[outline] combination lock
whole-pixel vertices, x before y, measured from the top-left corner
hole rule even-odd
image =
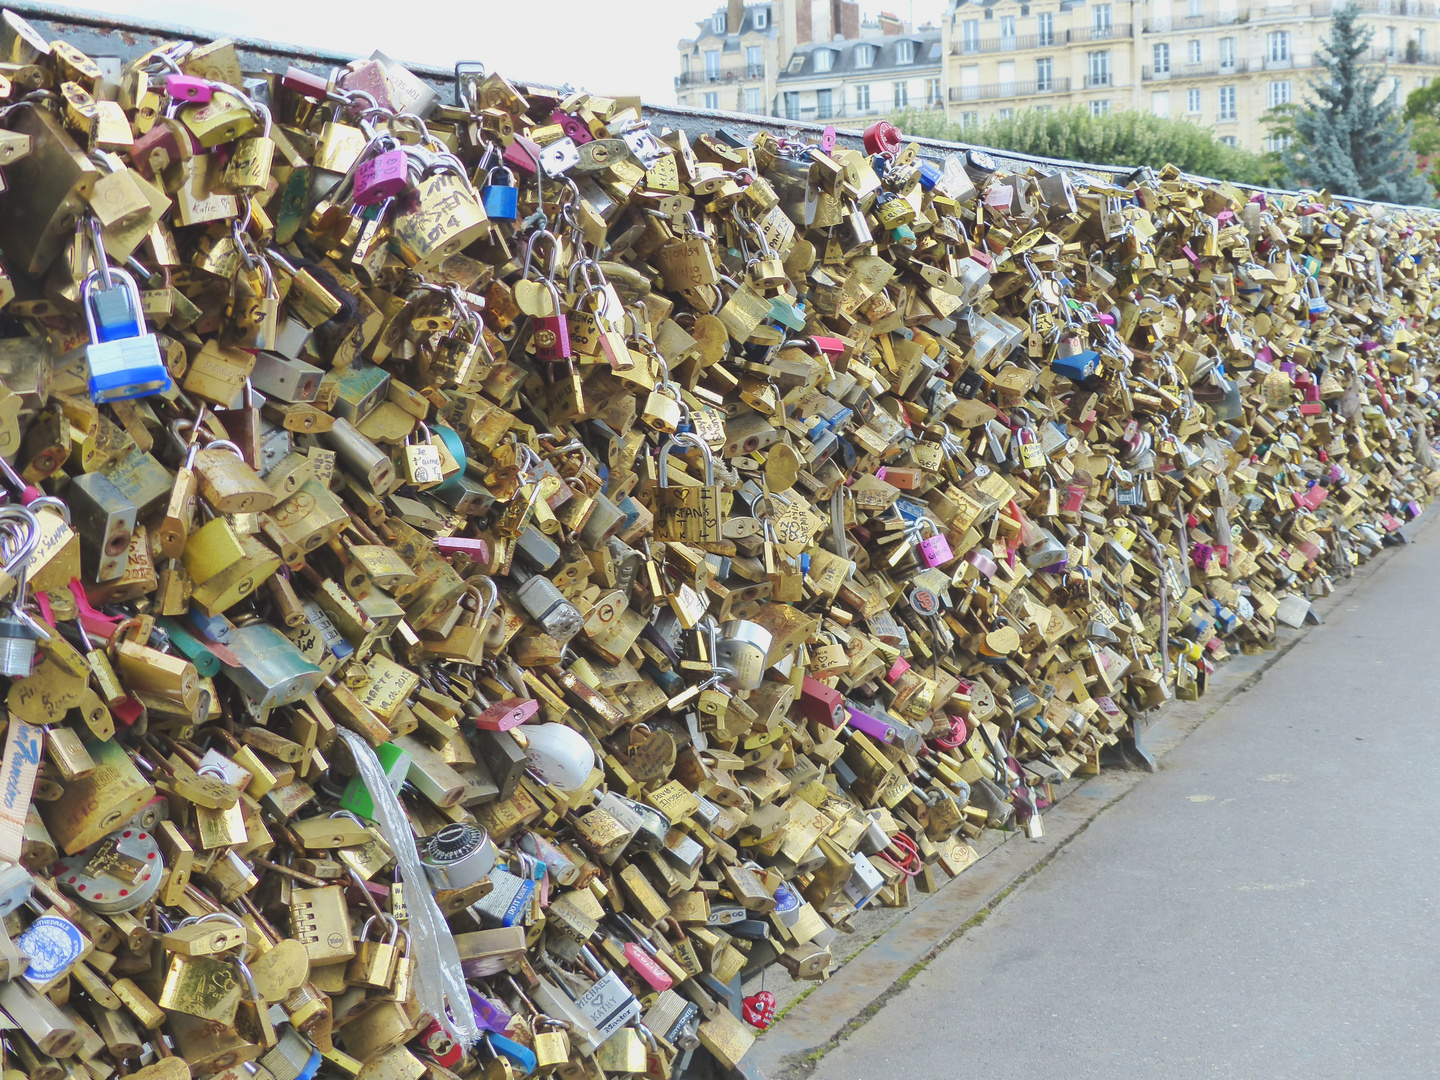
[[[459,889],[479,882],[490,874],[496,863],[497,855],[495,847],[484,829],[476,825],[456,823],[445,826],[429,838],[422,852],[421,860],[436,887],[446,889]]]

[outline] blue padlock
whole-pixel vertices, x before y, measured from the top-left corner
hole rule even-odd
[[[486,184],[481,191],[482,206],[490,220],[514,222],[518,215],[518,188],[515,183],[514,173],[508,167],[498,166],[488,171]],[[504,174],[505,183],[501,184],[491,183],[492,179],[497,172]]]
[[[172,383],[161,356],[158,340],[153,333],[146,333],[140,291],[133,277],[124,269],[107,267],[90,273],[82,283],[81,298],[91,341],[85,352],[90,370],[89,387],[92,399],[97,403],[137,398],[168,391]]]
[[[932,191],[943,177],[943,172],[940,167],[928,161],[922,161],[919,168],[921,188],[925,191]]]
[[[1100,354],[1092,349],[1063,357],[1056,357],[1052,362],[1052,369],[1057,374],[1078,382],[1092,376],[1100,365]]]

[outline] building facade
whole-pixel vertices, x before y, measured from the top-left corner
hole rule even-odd
[[[697,26],[697,36],[679,42],[680,72],[676,79],[676,97],[679,105],[812,120],[851,117],[883,116],[909,108],[945,109],[942,30],[928,25],[915,32],[889,13],[863,24],[857,0],[774,0],[746,5],[742,0],[729,0],[728,5]]]
[[[845,40],[811,43],[797,48],[777,80],[778,100],[776,114],[791,119],[821,122],[833,119],[861,119],[889,116],[907,109],[944,109],[943,52],[940,29],[907,32],[897,28],[896,32]]]
[[[1222,141],[1256,151],[1276,149],[1264,119],[1270,108],[1303,99],[1335,6],[1331,0],[1256,3],[1245,0],[1038,0],[956,0],[943,23],[947,105],[951,118],[965,125],[1008,115],[1019,109],[1084,105],[1096,114],[1119,109],[1145,109],[1157,115],[1189,119],[1211,128]],[[1376,30],[1371,60],[1388,64],[1386,87],[1404,95],[1440,75],[1440,55],[1430,49],[1440,25],[1434,0],[1360,0],[1364,22]]]
[[[779,29],[774,18],[776,8],[785,0],[749,5],[740,0],[730,0],[728,7],[720,9],[698,27],[697,37],[679,42],[680,72],[676,79],[676,98],[679,105],[769,115],[773,106],[776,77],[780,68]]]

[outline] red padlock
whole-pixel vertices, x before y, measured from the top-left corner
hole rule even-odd
[[[879,121],[867,128],[863,134],[863,143],[868,154],[892,155],[900,149],[902,142],[902,136],[898,129],[887,121]]]
[[[773,1021],[777,1007],[777,1000],[771,992],[762,990],[755,994],[744,998],[742,1004],[742,1015],[746,1022],[760,1030],[766,1030]]]

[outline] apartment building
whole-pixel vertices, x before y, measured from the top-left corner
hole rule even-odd
[[[894,32],[848,40],[811,43],[797,48],[777,81],[779,103],[777,114],[790,119],[813,121],[883,117],[908,109],[944,109],[942,32],[937,28],[908,33],[897,26]]]
[[[942,33],[928,24],[915,33],[896,16],[883,12],[872,21],[862,22],[858,0],[775,0],[747,5],[741,0],[733,0],[697,26],[697,36],[679,42],[681,72],[676,79],[676,101],[681,105],[810,119],[850,116],[881,116],[908,108],[944,109]]]
[[[943,23],[948,108],[951,118],[968,125],[1026,108],[1054,108],[1080,104],[1097,114],[1116,109],[1145,109],[1162,116],[1183,117],[1210,127],[1225,142],[1258,151],[1276,148],[1263,119],[1270,108],[1303,99],[1322,40],[1328,36],[1335,0],[1252,3],[1245,0],[1038,0],[956,0]],[[1364,22],[1377,30],[1370,60],[1388,65],[1387,84],[1402,96],[1440,74],[1440,55],[1430,49],[1429,32],[1440,32],[1434,0],[1361,0]]]
[[[779,28],[774,17],[776,7],[787,0],[748,5],[741,0],[729,0],[729,4],[698,25],[697,37],[679,42],[680,73],[676,78],[676,98],[678,105],[770,115],[775,96],[775,80],[779,70]]]

